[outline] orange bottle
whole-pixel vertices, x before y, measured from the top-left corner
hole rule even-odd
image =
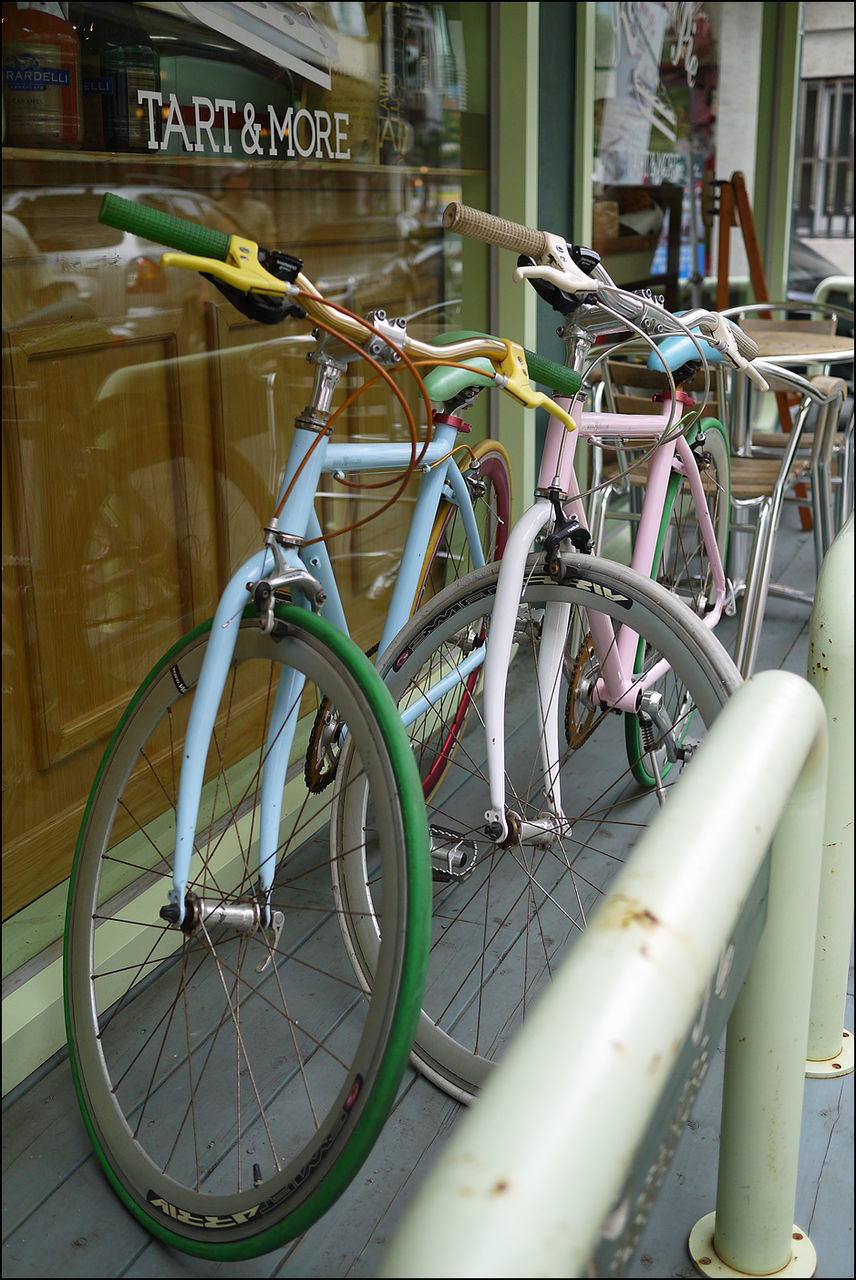
[[[81,98],[80,42],[60,3],[4,3],[2,13],[3,41],[3,90],[7,145],[22,147],[55,147],[76,148],[81,146],[83,133]]]

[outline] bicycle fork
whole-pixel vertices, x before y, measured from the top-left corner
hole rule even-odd
[[[526,560],[533,541],[549,527],[557,510],[554,502],[543,496],[522,516],[512,531],[501,564],[484,663],[484,712],[489,800],[484,829],[491,840],[500,845],[516,842],[549,845],[570,833],[571,824],[563,809],[560,773],[562,759],[559,718],[562,674],[571,626],[571,604],[546,601],[539,637],[530,638],[537,646],[537,687],[544,808],[537,816],[522,816],[507,806],[505,759],[505,699],[511,650],[515,642]],[[669,666],[664,659],[654,665],[641,679],[628,675],[639,638],[623,624],[616,629],[606,614],[594,608],[586,613],[599,672],[588,694],[595,706],[639,716],[644,740],[652,753],[661,745],[669,759],[676,758],[673,729],[658,694],[652,686]],[[561,582],[564,573],[561,553],[554,553],[548,566],[552,577]]]
[[[541,747],[546,806],[544,815],[535,821],[526,821],[505,806],[505,697],[509,659],[513,643],[527,555],[534,540],[553,519],[553,507],[547,499],[539,499],[521,518],[513,528],[501,562],[484,667],[484,707],[490,806],[485,815],[486,834],[499,845],[511,837],[527,840],[550,840],[560,833],[563,823],[559,782],[558,707],[559,672],[566,639],[570,612],[568,606],[546,606],[542,631],[538,669],[539,712],[543,720]]]
[[[247,582],[264,581],[277,562],[268,547],[249,560],[232,578],[218,604],[194,695],[186,733],[176,812],[176,839],[173,869],[173,886],[160,916],[170,924],[189,929],[209,918],[244,933],[274,925],[275,939],[282,927],[281,913],[271,916],[269,901],[275,867],[283,790],[304,679],[301,673],[282,665],[273,702],[262,767],[259,839],[259,902],[189,903],[186,896],[207,756],[230,663],[234,655],[240,622],[248,599]],[[188,907],[193,914],[187,919]]]
[[[281,534],[275,518],[266,530],[266,544],[233,575],[218,603],[191,707],[179,784],[172,888],[160,915],[170,924],[189,929],[198,923],[199,903],[188,903],[186,896],[208,749],[237,641],[240,622],[249,600],[254,596],[263,632],[275,632],[274,591],[284,586],[290,588],[297,604],[321,606],[325,593],[298,556],[301,539]],[[274,944],[282,925],[281,913],[270,914],[270,896],[276,864],[283,793],[305,677],[282,663],[280,668],[261,766],[258,899],[248,902],[201,903],[204,913],[242,932],[274,926]],[[279,506],[288,492],[288,524],[295,529],[308,529],[314,517],[314,497],[321,472],[323,449],[316,449],[318,431],[325,432],[329,406],[342,367],[333,359],[319,359],[311,402],[295,422],[295,438],[280,488]],[[187,921],[188,905],[194,917]]]

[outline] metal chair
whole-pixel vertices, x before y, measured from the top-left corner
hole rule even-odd
[[[758,342],[760,357],[774,364],[792,369],[811,379],[820,373],[844,378],[847,388],[838,426],[832,445],[823,491],[836,495],[831,508],[834,532],[841,528],[853,506],[853,310],[842,304],[853,299],[853,277],[829,277],[817,287],[814,300],[803,302],[748,304],[728,310],[727,314]],[[743,378],[733,384],[730,407],[733,450],[740,455],[775,457],[786,445],[791,425],[780,409],[778,424],[773,421],[772,397],[760,397]],[[802,447],[808,455],[814,445],[810,429],[803,437]],[[828,529],[824,534],[824,546],[828,546]]]
[[[832,462],[841,411],[848,391],[843,379],[821,374],[808,379],[795,371],[760,361],[756,364],[773,389],[799,395],[791,431],[783,437],[783,447],[767,456],[731,454],[732,516],[732,540],[728,566],[735,593],[743,597],[734,658],[745,678],[753,671],[767,598],[771,594],[812,604],[814,595],[800,592],[786,584],[771,581],[775,542],[784,502],[810,503],[817,572],[837,531],[831,488]],[[744,539],[752,533],[751,548],[747,551]]]

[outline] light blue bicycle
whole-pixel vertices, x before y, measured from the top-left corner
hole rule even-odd
[[[380,645],[381,653],[415,608],[458,574],[498,558],[510,523],[510,476],[504,452],[493,441],[469,451],[466,466],[458,466],[459,411],[481,385],[498,384],[527,403],[539,402],[518,349],[497,339],[473,334],[446,335],[441,346],[417,342],[381,311],[366,322],[324,301],[294,258],[107,196],[102,219],[181,250],[163,261],[202,270],[243,310],[266,322],[307,313],[319,328],[312,399],[297,421],[275,508],[261,547],[231,578],[214,616],[165,653],[137,692],[106,750],[85,814],[72,871],[65,944],[65,998],[71,1062],[83,1116],[106,1174],[130,1211],[166,1243],[202,1256],[237,1258],[263,1253],[307,1228],[346,1187],[368,1152],[391,1106],[411,1048],[422,997],[429,931],[431,866],[442,875],[456,851],[435,834],[430,850],[422,796],[436,789],[468,715],[481,664],[444,694],[447,739],[420,777],[406,729],[370,660],[348,639],[345,613],[314,503],[321,475],[421,470],[419,491]],[[428,443],[338,444],[329,439],[334,391],[348,363],[360,355],[378,369],[415,359],[438,366],[425,380],[426,399],[442,405]],[[383,930],[369,993],[356,981],[342,938],[342,911],[333,864],[347,856],[372,869],[384,891],[372,903]],[[530,356],[529,373],[571,396],[580,375]]]

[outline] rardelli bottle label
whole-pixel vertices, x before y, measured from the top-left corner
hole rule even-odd
[[[56,49],[13,47],[8,40],[3,47],[3,83],[7,136],[6,143],[15,146],[39,145],[80,146],[80,93],[77,67],[63,62],[60,51]]]
[[[68,87],[71,83],[71,72],[69,68],[41,63],[36,55],[23,53],[12,56],[11,60],[5,63],[3,70],[5,88],[14,92],[23,92],[30,91],[43,92],[53,87]]]

